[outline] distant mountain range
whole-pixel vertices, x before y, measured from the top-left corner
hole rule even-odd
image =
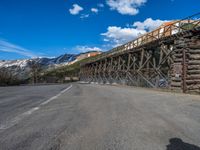
[[[30,76],[31,66],[32,63],[39,65],[43,70],[47,69],[45,70],[56,68],[62,66],[73,64],[73,63],[86,58],[100,54],[102,52],[93,51],[91,52],[89,52],[77,54],[64,54],[54,58],[35,58],[31,59],[13,60],[0,60],[0,69],[4,69],[3,68],[7,70],[20,79],[24,79],[29,77]]]

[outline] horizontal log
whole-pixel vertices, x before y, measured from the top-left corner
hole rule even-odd
[[[191,70],[193,69],[200,70],[200,65],[190,65],[189,64],[188,69],[192,69]]]
[[[200,93],[200,91],[199,87],[196,87],[192,88],[188,88],[187,90],[190,92],[195,92]]]
[[[199,88],[200,90],[200,84],[191,84],[187,85],[188,90],[189,89],[192,89],[193,86],[195,89]]]
[[[171,85],[173,87],[181,87],[182,86],[182,82],[173,82],[172,80]]]
[[[189,75],[193,74],[197,75],[196,74],[200,75],[200,70],[188,70],[187,72]]]
[[[192,90],[188,91],[188,93],[195,94],[199,94],[200,92],[200,91],[196,90]]]
[[[200,68],[194,69],[189,68],[191,69],[189,69],[188,67],[187,71],[199,71],[200,69]]]
[[[189,55],[189,59],[198,60],[200,60],[200,55],[198,54],[191,54],[193,55]]]
[[[174,56],[177,57],[183,57],[183,54],[181,53],[175,53]]]
[[[190,80],[199,79],[200,79],[200,75],[187,75],[186,79]]]
[[[200,43],[190,43],[186,46],[189,48],[194,49],[199,49],[200,47]]]
[[[174,51],[174,53],[179,54],[181,53],[182,55],[182,50],[183,52],[182,48],[176,48],[172,51]]]
[[[188,65],[200,65],[200,61],[198,60],[189,60],[188,63]]]
[[[173,91],[181,92],[182,91],[181,87],[173,87],[173,86],[169,88]]]
[[[200,80],[186,80],[186,83],[189,84],[199,84],[200,82]]]
[[[171,78],[177,78],[175,74],[171,74]],[[179,77],[181,80],[182,75],[180,73]]]
[[[176,58],[175,57],[174,62],[179,63],[177,62],[182,62],[183,60],[183,58]]]
[[[186,48],[188,47],[180,47],[178,48],[179,47],[173,49],[174,53],[180,53],[178,54],[183,53],[183,49],[186,53],[189,53],[189,49]]]
[[[193,85],[195,86],[190,86],[186,88],[189,90],[199,90],[200,93],[200,85]]]
[[[189,53],[194,54],[200,54],[200,49],[189,49]]]
[[[187,43],[183,43],[178,45],[175,47],[178,49],[188,48],[188,47]]]
[[[171,77],[172,82],[181,82],[181,78],[173,77]]]
[[[173,42],[176,44],[179,44],[185,42],[190,42],[191,41],[191,37],[189,40],[189,38],[185,38],[181,37]],[[194,39],[193,38],[193,40],[194,40]]]

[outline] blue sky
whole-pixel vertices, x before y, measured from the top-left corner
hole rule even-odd
[[[90,50],[101,50],[105,51],[123,43],[133,39],[140,35],[152,30],[161,24],[166,21],[177,19],[181,19],[187,16],[200,12],[200,0],[83,0],[4,0],[0,0],[0,59],[19,59],[44,56],[47,57],[52,57],[67,53],[78,53]]]

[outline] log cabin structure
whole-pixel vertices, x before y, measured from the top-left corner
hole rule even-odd
[[[155,30],[145,34],[136,39],[102,54],[92,60],[81,65],[80,76],[80,80],[88,82],[95,82],[105,84],[113,84],[113,83],[155,88],[163,88],[187,93],[194,92],[200,93],[200,13],[199,13],[184,19],[165,23]]]

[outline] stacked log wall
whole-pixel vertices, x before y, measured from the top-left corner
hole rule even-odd
[[[197,36],[192,37],[190,41],[189,41],[187,46],[188,50],[188,58],[187,75],[186,79],[187,91],[190,92],[196,92],[200,93],[200,37],[199,35]]]
[[[171,81],[171,88],[172,90],[181,91],[189,93],[200,93],[200,35],[195,35],[197,36],[188,37],[184,37],[180,38],[174,42],[174,48],[173,55],[174,61],[172,65],[173,71],[172,70]]]

